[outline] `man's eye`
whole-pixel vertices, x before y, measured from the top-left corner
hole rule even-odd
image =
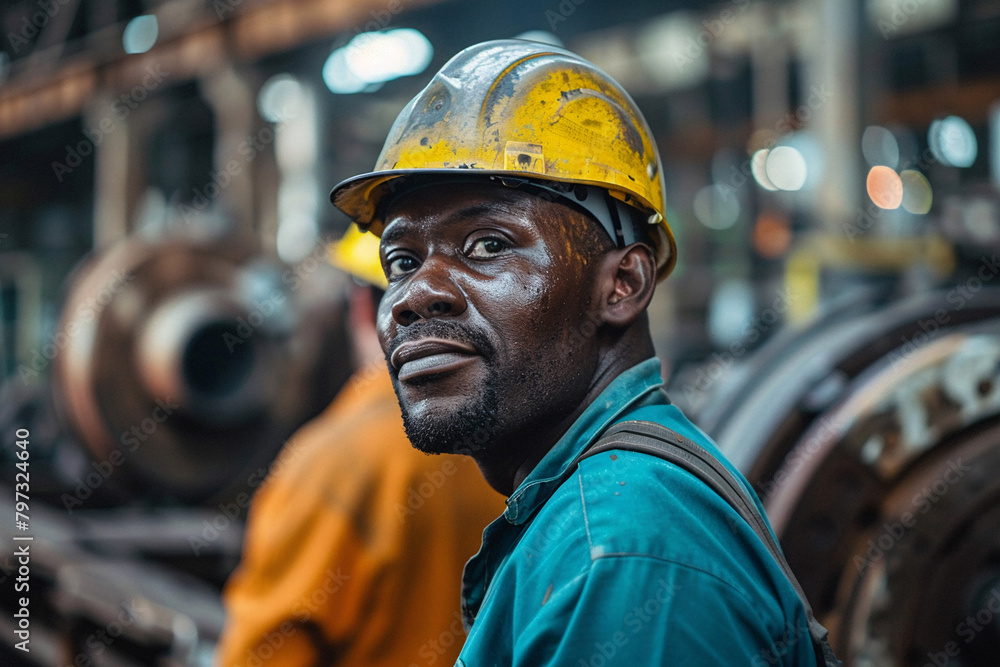
[[[505,240],[494,237],[487,237],[475,241],[467,253],[469,257],[478,259],[487,258],[507,250],[511,246]]]
[[[415,258],[408,256],[395,257],[388,262],[389,273],[388,278],[392,278],[399,277],[413,271],[418,267],[418,263]]]

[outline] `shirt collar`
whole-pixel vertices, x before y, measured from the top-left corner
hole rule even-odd
[[[646,402],[664,384],[660,374],[661,361],[654,357],[637,364],[616,377],[586,409],[535,467],[506,501],[507,505],[504,515],[508,522],[515,524],[523,523],[555,491],[580,453],[593,442],[626,411],[640,403]]]

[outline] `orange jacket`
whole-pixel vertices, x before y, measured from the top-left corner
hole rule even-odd
[[[483,528],[503,511],[503,498],[485,483],[472,459],[456,456],[428,456],[413,449],[405,437],[397,402],[386,372],[355,375],[323,414],[302,428],[286,445],[251,505],[242,562],[223,592],[228,620],[218,650],[217,663],[226,667],[338,665],[409,667],[454,664],[465,638],[460,615],[460,587],[463,564],[479,549]]]

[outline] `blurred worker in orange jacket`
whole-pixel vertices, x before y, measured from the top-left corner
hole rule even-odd
[[[463,456],[431,457],[414,449],[407,440],[374,325],[378,290],[354,284],[350,297],[349,318],[358,369],[329,407],[288,441],[281,454],[283,461],[252,500],[242,562],[223,592],[228,619],[217,653],[217,663],[226,667],[349,665],[407,667],[454,664],[465,638],[460,612],[460,585],[464,563],[479,549],[483,528],[504,510],[503,497],[488,486],[471,458]],[[331,252],[332,261],[359,279],[378,286],[386,280],[378,263],[377,238],[351,230]]]

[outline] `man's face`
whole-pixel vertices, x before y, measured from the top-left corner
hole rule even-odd
[[[421,451],[467,453],[498,451],[492,444],[501,442],[505,452],[517,457],[519,444],[544,427],[561,422],[579,406],[590,387],[597,361],[592,305],[596,264],[580,253],[581,216],[570,217],[562,206],[500,185],[463,183],[422,187],[402,197],[389,211],[381,243],[381,259],[390,283],[379,309],[377,327],[411,443]]]

